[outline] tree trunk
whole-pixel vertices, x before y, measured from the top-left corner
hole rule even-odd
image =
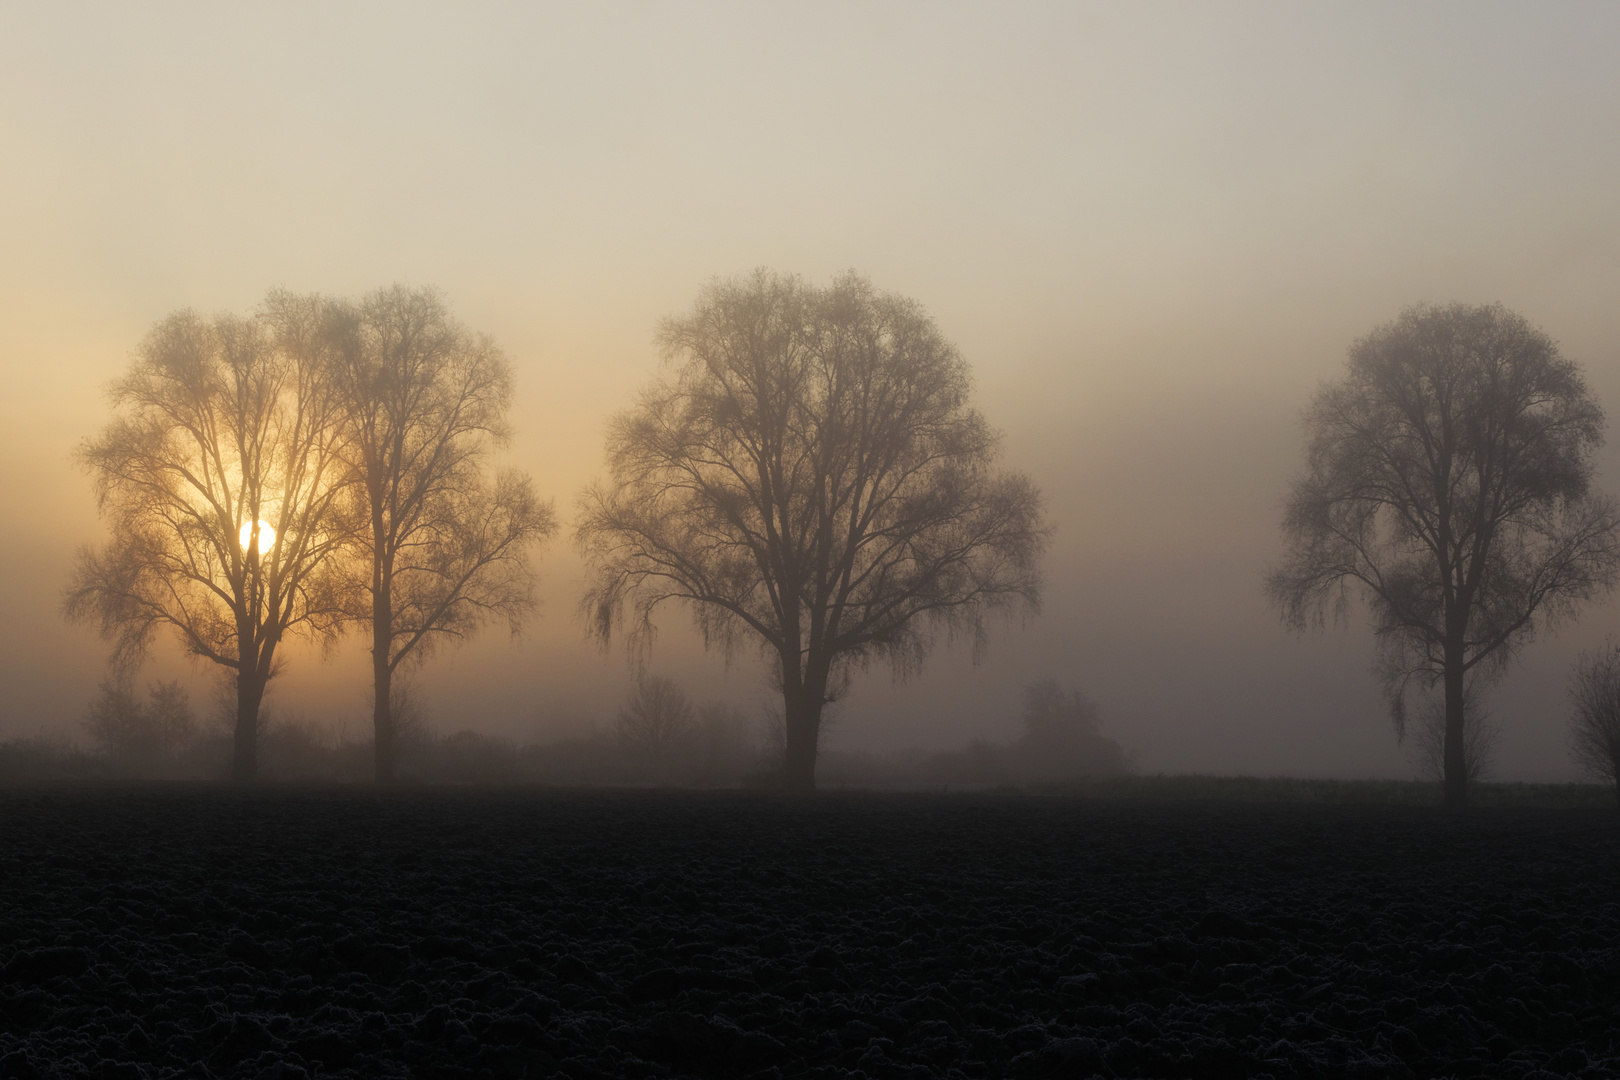
[[[259,712],[264,691],[264,681],[259,678],[256,668],[248,661],[243,661],[237,675],[237,712],[234,741],[233,780],[240,782],[252,782],[257,776],[257,752]]]
[[[390,649],[392,634],[391,598],[387,587],[383,586],[374,592],[373,615],[374,733],[375,781],[380,784],[391,784],[396,778],[396,730],[392,713]]]
[[[786,727],[786,742],[784,764],[784,788],[791,794],[813,794],[815,790],[815,770],[823,700],[823,694],[802,685],[792,689],[784,688],[784,703]]]
[[[1445,712],[1444,759],[1444,804],[1449,808],[1461,808],[1467,805],[1467,767],[1464,740],[1464,673],[1461,647],[1452,648],[1448,645],[1445,652],[1444,677]]]
[[[397,743],[394,721],[391,710],[391,671],[385,657],[379,662],[374,661],[374,729],[375,781],[380,784],[392,783],[396,778]]]

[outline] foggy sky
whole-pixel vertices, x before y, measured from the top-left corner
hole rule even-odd
[[[1035,478],[1055,527],[1042,614],[997,630],[983,665],[942,644],[921,674],[899,684],[876,668],[836,712],[833,747],[941,747],[1014,733],[1021,686],[1044,676],[1087,690],[1144,770],[1404,777],[1412,771],[1380,707],[1366,622],[1304,639],[1287,634],[1260,594],[1288,481],[1301,465],[1300,412],[1355,339],[1417,301],[1501,302],[1544,328],[1580,363],[1611,417],[1620,414],[1620,67],[1620,9],[1611,5],[863,4],[781,5],[183,5],[7,4],[0,24],[0,739],[75,726],[102,675],[105,646],[58,615],[74,547],[102,538],[89,485],[71,452],[110,418],[103,391],[152,323],[176,308],[246,312],[273,286],[351,296],[395,282],[441,286],[459,319],[494,336],[513,358],[518,385],[508,463],[526,469],[571,525],[575,492],[602,472],[603,423],[658,369],[651,339],[658,318],[688,310],[704,280],[765,266],[822,281],[848,267],[924,304],[974,367],[978,404],[1005,435],[1003,463]],[[431,722],[533,739],[609,719],[629,685],[623,652],[596,650],[573,615],[582,571],[566,535],[539,553],[544,610],[519,642],[496,630],[432,662],[421,676]],[[1620,630],[1620,603],[1611,598],[1527,651],[1492,699],[1504,732],[1498,775],[1514,779],[1566,779],[1564,678],[1574,652]],[[353,640],[330,659],[296,646],[269,702],[278,712],[365,729],[368,668]],[[683,616],[667,619],[651,664],[696,695],[751,706],[765,695],[755,657],[704,658]],[[162,648],[146,677],[183,675],[202,697],[208,675]],[[1611,432],[1599,484],[1620,490],[1620,448]]]

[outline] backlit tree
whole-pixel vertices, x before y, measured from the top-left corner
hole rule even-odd
[[[392,709],[394,679],[443,643],[463,641],[488,619],[504,620],[515,634],[532,605],[531,548],[556,530],[552,505],[537,498],[527,477],[510,470],[490,472],[488,452],[506,442],[512,379],[509,362],[489,337],[473,333],[453,319],[439,293],[396,286],[373,293],[357,305],[331,305],[327,315],[334,356],[332,372],[342,420],[342,451],[351,479],[346,501],[356,562],[351,569],[359,600],[354,616],[371,634],[376,779],[383,783],[395,778],[398,735]]]
[[[236,705],[233,774],[240,781],[256,776],[259,710],[267,684],[277,669],[277,649],[290,633],[332,639],[346,607],[332,555],[344,539],[333,518],[343,485],[336,403],[330,391],[319,299],[273,292],[256,315],[207,317],[181,310],[158,323],[139,347],[128,372],[110,388],[116,418],[80,451],[80,459],[93,476],[99,507],[111,530],[106,544],[81,550],[64,605],[69,618],[92,623],[113,643],[114,665],[127,674],[139,664],[156,634],[170,630],[188,653],[234,672]]]
[[[1038,594],[1037,562],[1046,538],[1037,491],[1024,475],[996,469],[997,437],[970,403],[968,366],[919,305],[848,273],[824,289],[762,270],[749,277],[708,285],[690,315],[665,321],[658,342],[675,370],[646,388],[636,406],[612,422],[607,441],[610,478],[582,495],[577,537],[590,569],[582,610],[604,642],[623,625],[638,648],[650,642],[655,612],[668,600],[688,606],[706,642],[728,649],[747,635],[762,645],[779,680],[785,711],[785,782],[790,791],[811,791],[823,708],[846,688],[851,670],[881,657],[903,670],[918,666],[938,631],[966,633],[982,646],[987,614],[1034,608]]]
[[[1406,690],[1410,681],[1444,690],[1444,796],[1449,806],[1466,803],[1465,686],[1495,676],[1536,632],[1612,585],[1620,559],[1615,506],[1592,488],[1593,456],[1602,439],[1603,415],[1574,362],[1527,320],[1499,306],[1414,307],[1353,345],[1345,378],[1321,389],[1307,415],[1307,465],[1288,498],[1282,527],[1287,553],[1266,584],[1287,623],[1300,629],[1346,611],[1353,595],[1361,596],[1372,610],[1385,682],[1398,733],[1404,734]]]

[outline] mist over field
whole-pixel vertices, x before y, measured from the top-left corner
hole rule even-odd
[[[578,492],[603,476],[607,426],[659,372],[659,320],[689,314],[706,283],[769,267],[821,287],[847,269],[920,304],[972,369],[973,403],[1002,435],[998,463],[1033,480],[1052,530],[1039,613],[991,622],[988,652],[975,665],[970,640],[940,640],[920,670],[898,679],[876,662],[830,711],[825,750],[857,779],[867,757],[914,762],[1021,739],[1026,689],[1046,679],[1095,701],[1100,727],[1139,771],[1389,778],[1415,774],[1381,699],[1365,611],[1322,633],[1291,635],[1261,589],[1282,551],[1282,502],[1304,462],[1301,415],[1321,383],[1341,376],[1350,344],[1417,302],[1501,303],[1555,338],[1612,418],[1620,404],[1620,215],[1620,77],[1611,60],[1620,14],[1602,5],[1107,6],[821,5],[799,9],[718,5],[347,10],[288,5],[252,10],[11,5],[0,18],[0,480],[0,742],[43,735],[84,740],[108,646],[60,615],[76,549],[107,535],[74,452],[112,418],[104,391],[154,324],[175,310],[247,313],[274,287],[350,298],[396,283],[440,288],[457,320],[496,341],[513,364],[512,444],[497,456],[555,504],[562,529],[534,555],[541,607],[517,639],[498,626],[432,658],[413,685],[422,724],[442,740],[462,731],[511,744],[606,745],[633,684],[625,648],[591,643],[576,611],[587,570],[572,542]],[[1527,647],[1490,694],[1501,780],[1569,781],[1567,676],[1576,655],[1620,631],[1620,606],[1608,595]],[[369,645],[353,634],[330,651],[290,640],[266,703],[276,720],[336,746],[369,738]],[[769,737],[772,685],[756,649],[707,653],[682,610],[662,614],[647,668],[728,717],[751,754]],[[215,677],[162,638],[136,687],[177,679],[207,723]],[[1620,446],[1612,437],[1597,457],[1596,487],[1620,491]]]
[[[1620,1078],[1620,337],[1620,5],[1595,3],[897,2],[87,4],[0,3],[0,1077],[774,1079],[1083,1077]]]

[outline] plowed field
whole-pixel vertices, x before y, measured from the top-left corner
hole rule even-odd
[[[203,788],[0,793],[0,1077],[352,1076],[1385,1077],[1620,1076],[1620,814],[1597,811],[1478,810],[1462,816],[1409,808],[1123,802],[979,796],[827,795],[801,802],[731,793],[229,791]]]

